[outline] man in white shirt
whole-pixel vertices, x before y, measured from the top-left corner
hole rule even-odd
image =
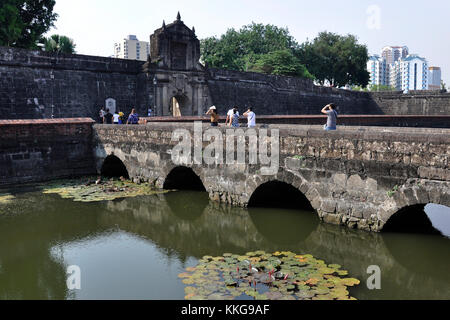
[[[256,126],[256,116],[254,112],[252,107],[250,107],[247,112],[246,112],[243,114],[246,118],[247,116],[248,124],[248,128],[252,128]]]

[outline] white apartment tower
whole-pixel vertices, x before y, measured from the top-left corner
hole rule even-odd
[[[114,44],[114,57],[124,59],[137,60],[146,61],[150,53],[150,47],[149,42],[139,41],[135,35],[129,35],[128,37],[119,42]]]
[[[372,55],[374,56],[370,56],[367,65],[367,69],[370,75],[370,80],[369,84],[372,85],[388,85],[388,67],[385,59],[381,57],[378,55]]]
[[[396,62],[391,72],[391,85],[397,89],[406,92],[413,90],[428,90],[428,74],[429,72],[427,60],[415,54],[412,54]]]
[[[429,70],[429,90],[440,90],[441,88],[441,68],[439,67],[430,67]]]

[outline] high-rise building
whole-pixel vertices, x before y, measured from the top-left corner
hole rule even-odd
[[[391,69],[390,76],[390,85],[394,87],[398,90],[401,90],[406,92],[412,90],[428,90],[428,73],[429,73],[427,60],[415,54],[411,54],[406,57],[396,61]]]
[[[387,46],[382,49],[382,57],[387,61],[385,62],[389,65],[395,64],[394,63],[399,60],[407,57],[409,53],[409,50],[407,46]]]
[[[430,67],[429,70],[429,90],[440,90],[441,88],[441,68],[439,67]]]
[[[370,74],[370,84],[375,85],[386,85],[405,92],[412,90],[429,90],[430,77],[434,77],[433,82],[440,85],[440,69],[436,67],[428,68],[428,63],[426,59],[421,57],[416,54],[409,54],[409,50],[407,46],[388,46],[383,48],[381,56],[377,55],[370,56],[367,65],[367,69]]]
[[[367,65],[367,69],[370,75],[370,80],[369,84],[372,85],[388,85],[388,64],[387,66],[386,60],[378,55],[372,55],[374,56],[370,56]]]
[[[149,42],[139,41],[135,35],[129,35],[128,37],[119,42],[114,44],[114,57],[117,58],[146,61],[150,53],[150,47]]]

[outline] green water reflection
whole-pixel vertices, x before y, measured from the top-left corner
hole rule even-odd
[[[288,250],[299,253],[309,253],[330,263],[340,264],[363,283],[350,293],[359,299],[450,299],[450,240],[439,236],[396,234],[373,234],[320,223],[315,213],[275,209],[241,209],[210,202],[205,193],[181,192],[101,203],[77,203],[60,198],[56,195],[44,195],[32,191],[18,194],[13,204],[0,206],[0,299],[184,299],[183,283],[176,277],[185,267],[194,265],[204,255],[221,255],[226,252],[242,254],[248,251],[263,250],[269,252]],[[68,291],[66,284],[66,268],[70,265],[79,265],[82,271],[82,290]],[[364,286],[368,277],[366,270],[369,265],[379,265],[382,272],[382,290],[370,291]]]

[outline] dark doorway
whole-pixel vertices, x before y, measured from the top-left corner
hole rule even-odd
[[[289,184],[278,181],[271,181],[260,186],[255,190],[250,199],[248,206],[251,207],[277,208],[294,209],[309,211],[314,211],[308,199],[296,188]]]
[[[194,172],[191,168],[183,167],[177,167],[170,172],[165,181],[163,188],[167,190],[185,190],[198,191],[207,192],[201,180]]]
[[[108,178],[118,178],[123,177],[127,179],[129,179],[129,175],[127,170],[125,166],[121,160],[117,157],[113,155],[109,155],[105,160],[102,166],[101,171],[101,175]]]

